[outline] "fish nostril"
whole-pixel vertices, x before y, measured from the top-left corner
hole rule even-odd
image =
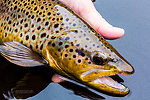
[[[112,63],[113,62],[115,63],[119,61],[119,59],[112,59]]]

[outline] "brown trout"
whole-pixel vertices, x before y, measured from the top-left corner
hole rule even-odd
[[[1,55],[11,62],[21,66],[28,67],[38,66],[43,65],[47,63],[60,74],[78,82],[85,84],[98,90],[100,90],[114,94],[122,95],[126,95],[129,91],[127,87],[115,81],[111,78],[109,76],[120,74],[128,75],[133,73],[134,71],[133,67],[112,47],[106,40],[89,25],[80,18],[68,7],[58,0],[0,0],[0,44],[1,42],[0,51]]]

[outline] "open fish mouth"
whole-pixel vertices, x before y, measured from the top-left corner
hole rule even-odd
[[[103,77],[99,77],[93,80],[92,81],[96,84],[105,84],[105,85],[115,89],[117,89],[121,91],[121,90],[124,91],[129,91],[129,89],[127,87],[120,83],[111,78],[111,76],[101,76]]]
[[[87,82],[87,85],[89,85],[96,89],[97,90],[101,90],[111,94],[120,95],[125,95],[129,93],[129,88],[122,84],[123,80],[118,76],[119,73],[117,71],[115,74],[115,71],[112,75],[112,72],[108,70],[97,69],[93,69],[89,71],[82,74],[82,80]],[[120,78],[119,80],[118,80],[115,78]],[[115,77],[116,76],[118,77]]]

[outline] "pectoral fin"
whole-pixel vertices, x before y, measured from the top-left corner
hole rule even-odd
[[[24,67],[28,67],[39,66],[47,64],[47,61],[38,54],[29,48],[20,43],[16,41],[13,41],[9,42],[4,42],[3,45],[0,45],[0,51],[1,55],[7,59],[9,61],[17,65]]]

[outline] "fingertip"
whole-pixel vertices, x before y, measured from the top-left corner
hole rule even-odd
[[[112,35],[113,33],[112,37],[113,35],[112,39],[116,39],[121,38],[124,34],[125,33],[124,29],[116,27],[113,27]]]
[[[97,31],[105,38],[111,40],[121,38],[124,34],[125,33],[124,29],[116,27],[100,27],[100,29],[99,27]]]
[[[61,76],[57,74],[55,74],[54,76],[53,74],[52,81],[55,83],[59,83],[65,81],[62,76]]]
[[[124,36],[125,32],[125,30],[121,28],[119,29],[121,29],[120,36],[119,38],[123,36]]]

